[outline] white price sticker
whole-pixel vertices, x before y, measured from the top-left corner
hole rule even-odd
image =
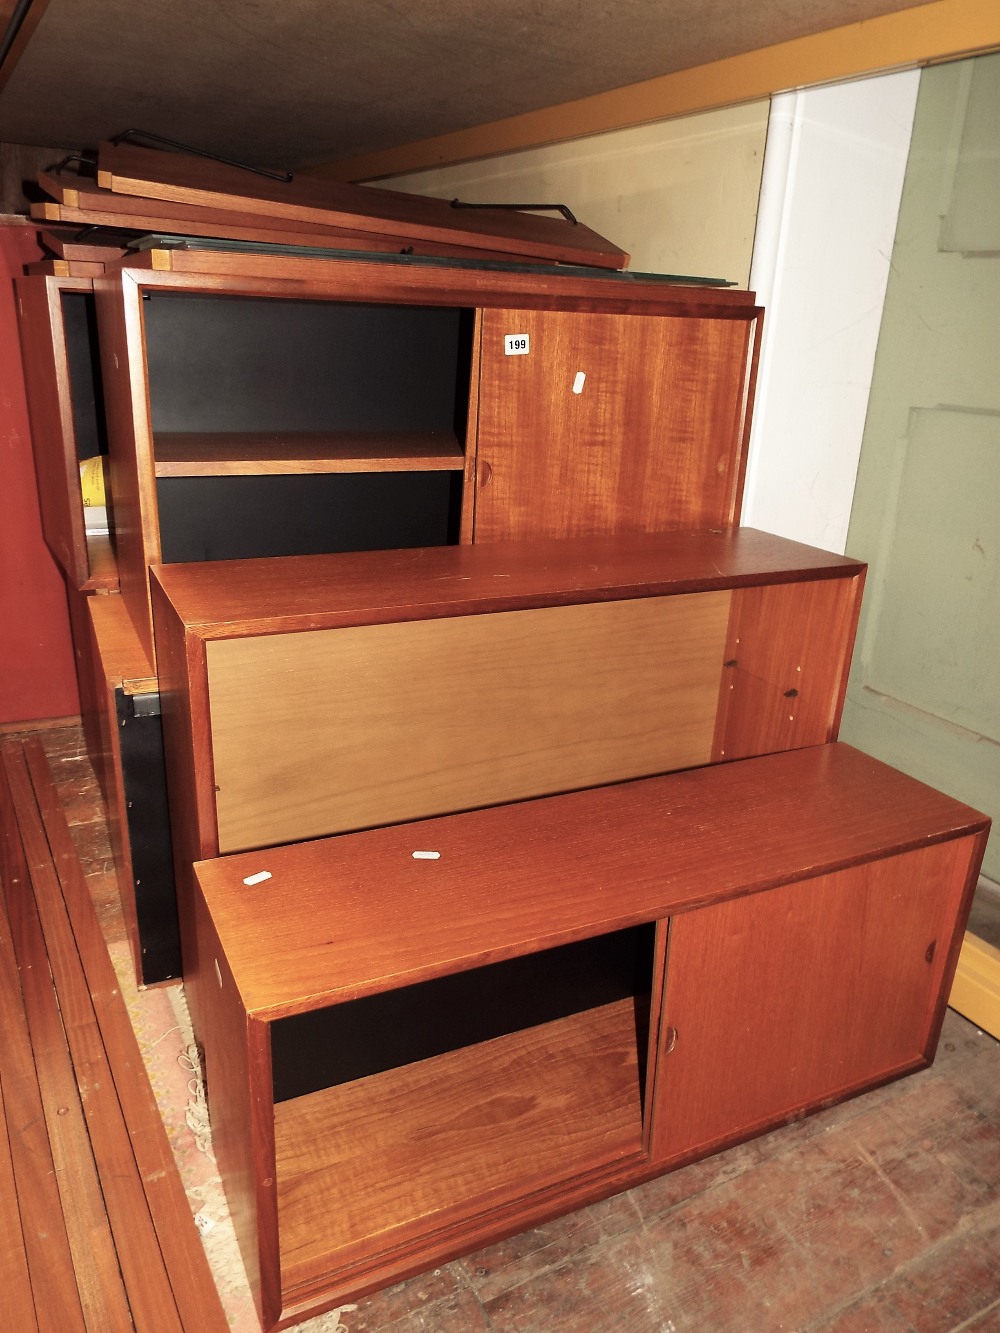
[[[505,355],[525,355],[529,354],[529,334],[512,334],[504,336],[504,345]]]

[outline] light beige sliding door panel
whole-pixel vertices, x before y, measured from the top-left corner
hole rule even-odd
[[[710,760],[730,600],[726,591],[209,642],[207,646],[220,852],[257,847],[492,804],[695,765]]]

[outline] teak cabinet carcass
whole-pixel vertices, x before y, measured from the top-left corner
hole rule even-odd
[[[985,836],[982,817],[837,743],[671,775],[207,861],[196,866],[194,988],[199,989],[213,1134],[264,1325],[291,1321],[568,1210],[929,1062],[935,1045]]]
[[[189,1006],[203,1044],[215,1145],[263,1323],[285,1324],[924,1064],[932,1057],[986,833],[983,817],[834,742],[865,568],[856,562],[745,529],[560,540],[153,569],[153,599],[178,862],[190,868],[180,888]]]
[[[723,528],[738,523],[760,315],[751,293],[631,277],[349,259],[317,260],[156,251],[96,281],[121,587],[141,637],[152,653],[147,570],[152,564],[680,528]]]
[[[104,416],[95,308],[92,279],[38,275],[19,278],[16,283],[26,391],[30,415],[43,535],[66,578],[69,590],[91,591],[117,589],[118,577],[112,542],[107,532],[88,529],[81,491],[80,465],[83,460],[108,457],[108,441]]]
[[[163,725],[185,982],[206,1069],[215,1147],[262,1322],[282,1325],[925,1064],[932,1058],[987,831],[984,817],[836,743],[865,569],[857,562],[738,527],[761,315],[752,294],[620,275],[413,260],[154,250],[125,260],[94,282],[118,577],[139,656],[156,675]],[[39,473],[70,489],[45,509],[46,533],[75,586],[93,587],[93,567],[80,539],[63,288],[36,276],[22,303],[29,326],[56,351],[38,359],[33,399],[43,402]],[[99,662],[106,695],[122,674]]]
[[[74,591],[118,588],[155,681],[148,581],[149,564],[503,540],[512,537],[731,526],[738,521],[761,314],[751,293],[622,274],[358,255],[325,258],[155,249],[110,263],[99,281],[31,275],[18,283],[45,537],[67,575],[80,668],[100,681],[128,678],[129,662],[106,655],[120,635],[93,637],[89,611]],[[175,935],[159,909],[146,910],[172,893],[170,864],[146,857],[141,877],[133,865],[126,810],[155,805],[145,769],[130,771],[128,753],[107,788],[112,822],[123,830],[118,867],[138,978],[151,983],[180,975]],[[110,538],[86,532],[78,482],[79,455],[97,450],[110,459]],[[100,751],[120,752],[96,723]]]

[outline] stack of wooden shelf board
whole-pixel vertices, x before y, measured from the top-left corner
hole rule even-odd
[[[324,250],[400,253],[484,261],[576,265],[615,272],[626,268],[629,258],[622,250],[571,218],[499,208],[458,208],[450,201],[308,178],[276,180],[247,169],[184,153],[164,152],[123,143],[102,145],[96,165],[74,160],[61,168],[41,173],[37,182],[49,198],[31,206],[34,219],[67,228],[104,228],[116,237],[155,234]],[[86,253],[64,239],[52,242],[51,271],[62,276],[96,276],[104,267],[91,236]]]

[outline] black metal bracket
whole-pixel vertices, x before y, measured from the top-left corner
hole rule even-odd
[[[451,207],[458,209],[485,209],[511,211],[553,211],[558,212],[569,222],[574,225],[578,225],[578,220],[566,204],[554,203],[475,203],[462,201],[456,198],[451,201]]]
[[[96,167],[96,163],[94,159],[85,155],[77,153],[67,155],[57,162],[49,165],[45,170],[54,174],[59,174],[72,163],[78,163],[92,169]]]
[[[159,135],[136,128],[130,128],[111,138],[110,142],[116,146],[127,140],[142,139],[155,144],[202,157],[221,164],[226,165],[283,183],[292,183],[293,173],[286,171],[275,171],[246,164],[197,147],[169,139]]]

